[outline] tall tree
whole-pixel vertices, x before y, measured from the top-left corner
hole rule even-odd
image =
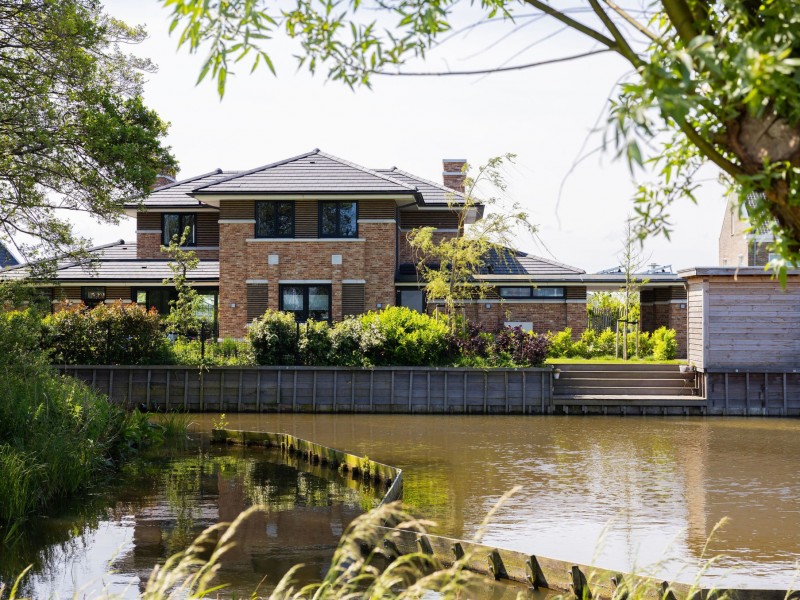
[[[145,193],[161,172],[173,170],[177,163],[163,142],[168,127],[142,100],[142,71],[153,69],[150,63],[125,54],[121,45],[141,41],[146,33],[104,14],[98,0],[0,0],[0,241],[10,242],[29,260],[79,251],[84,242],[76,237],[62,211],[86,211],[103,222],[114,222],[122,211],[121,199]]]
[[[223,93],[229,66],[251,55],[253,69],[263,64],[275,72],[267,48],[270,40],[281,32],[300,43],[298,61],[313,71],[326,68],[328,77],[351,85],[370,84],[375,75],[453,75],[520,69],[606,52],[615,53],[631,65],[632,73],[611,103],[610,122],[614,143],[631,165],[650,168],[660,175],[655,183],[641,185],[636,196],[637,229],[640,236],[652,233],[670,234],[669,207],[677,197],[694,198],[697,171],[705,162],[716,164],[738,190],[741,201],[750,198],[748,212],[754,228],[770,227],[775,235],[773,250],[783,258],[774,265],[785,275],[785,267],[800,264],[800,3],[794,0],[663,0],[647,3],[610,0],[483,0],[465,5],[454,0],[398,0],[363,4],[360,0],[298,0],[280,5],[262,0],[162,0],[173,9],[172,29],[182,25],[179,43],[192,49],[207,48],[209,55],[199,78],[212,74]],[[511,34],[536,36],[534,28],[522,28],[542,18],[585,35],[587,47],[562,57],[459,72],[411,73],[402,66],[410,59],[423,58],[432,47],[457,32],[506,21],[509,28],[498,34],[498,42]]]

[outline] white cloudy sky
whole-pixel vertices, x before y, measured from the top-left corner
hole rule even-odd
[[[247,68],[228,80],[226,95],[221,102],[211,81],[195,85],[201,58],[176,49],[176,35],[168,36],[169,13],[154,0],[111,0],[106,3],[107,12],[128,22],[146,24],[151,38],[132,50],[157,62],[160,70],[147,78],[145,101],[171,124],[168,142],[180,162],[180,178],[216,169],[247,169],[317,148],[368,167],[395,166],[437,181],[441,180],[441,158],[465,158],[477,164],[494,155],[510,152],[518,154],[517,164],[509,171],[510,197],[524,205],[540,228],[541,244],[521,238],[519,248],[594,272],[616,264],[626,215],[632,211],[631,197],[636,185],[623,161],[615,161],[612,152],[598,153],[580,163],[566,180],[559,204],[559,189],[589,135],[586,149],[597,148],[603,139],[600,133],[591,134],[616,83],[627,71],[624,61],[611,55],[595,56],[575,62],[488,76],[411,78],[376,78],[372,88],[352,91],[340,84],[296,70],[291,47],[278,40],[272,53],[279,71],[277,79],[264,70],[249,76]],[[509,28],[492,25],[452,39],[430,55],[426,63],[414,67],[427,70],[460,69],[497,64],[519,52],[513,64],[579,52],[588,47],[581,37],[565,32],[526,50],[527,45],[554,32],[553,26],[542,22],[525,25],[496,47],[488,46]],[[717,239],[725,203],[713,169],[709,169],[700,193],[701,205],[679,204],[672,211],[675,231],[671,241],[656,239],[646,242],[645,253],[655,262],[679,268],[717,264]],[[127,220],[115,229],[82,221],[79,229],[99,244],[118,238],[133,239],[134,224]]]

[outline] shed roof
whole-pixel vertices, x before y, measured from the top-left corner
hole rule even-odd
[[[376,169],[376,172],[387,175],[417,189],[423,195],[423,201],[425,205],[439,205],[462,204],[465,199],[464,194],[440,184],[417,176],[397,168],[396,166],[389,169]]]
[[[136,259],[136,244],[126,244],[124,240],[119,241],[89,249],[89,258],[80,261],[68,260],[59,261],[53,279],[57,282],[84,282],[95,284],[100,282],[151,283],[161,284],[162,280],[172,276],[168,259]],[[219,261],[202,260],[196,269],[187,274],[188,280],[196,282],[216,282],[219,278]],[[26,264],[0,272],[0,279],[5,278],[15,280],[25,279],[31,273]]]

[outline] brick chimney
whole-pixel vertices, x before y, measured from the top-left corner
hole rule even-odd
[[[444,185],[458,192],[464,192],[464,182],[465,176],[463,169],[467,162],[466,159],[443,159],[443,181]]]
[[[158,174],[155,181],[151,188],[153,190],[174,183],[177,181],[175,177],[169,174]]]

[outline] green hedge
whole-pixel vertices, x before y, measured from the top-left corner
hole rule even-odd
[[[548,332],[550,346],[548,354],[548,358],[606,358],[615,356],[615,333],[609,328],[599,332],[592,329],[586,329],[578,340],[572,340],[572,331],[569,327],[562,331],[556,332]],[[628,355],[642,358],[651,358],[655,360],[671,360],[677,357],[677,342],[675,330],[662,327],[653,332],[640,332],[638,340],[638,353],[636,349],[636,336],[630,333],[628,337]]]
[[[117,303],[111,304],[101,304],[91,310],[83,306],[73,310],[63,310],[47,316],[43,322],[43,346],[50,351],[51,359],[58,364],[162,364],[171,362],[168,341],[162,330],[160,317],[154,309],[149,311],[140,305]]]

